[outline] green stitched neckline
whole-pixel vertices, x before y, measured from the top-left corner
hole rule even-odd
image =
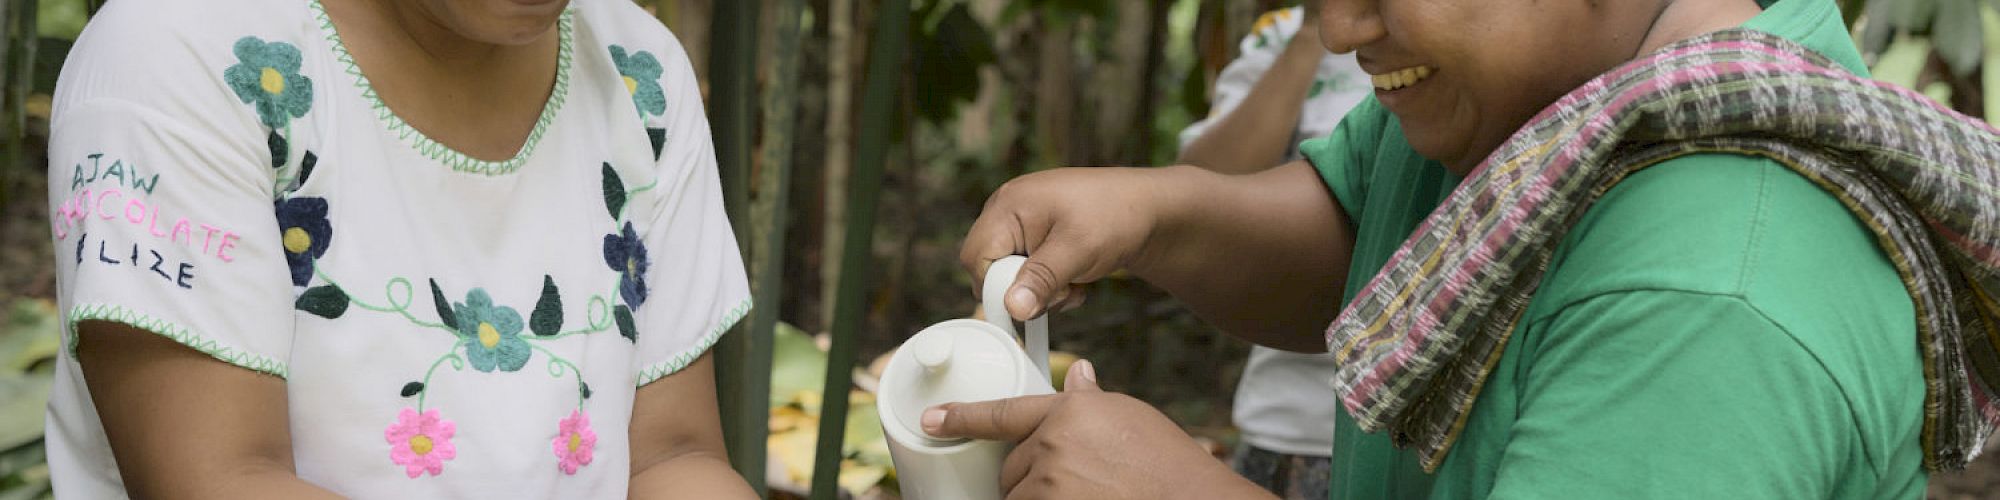
[[[713,329],[689,348],[675,355],[670,359],[642,369],[637,380],[636,386],[643,386],[677,372],[684,368],[704,354],[731,328],[746,316],[753,306],[752,298],[746,298],[725,314]]]
[[[92,320],[109,321],[124,324],[140,330],[156,334],[230,364],[283,378],[288,378],[288,367],[284,362],[241,349],[224,345],[214,339],[206,337],[186,327],[170,321],[157,318],[122,306],[107,304],[80,304],[71,309],[66,322],[68,341],[65,349],[72,359],[76,359],[76,351],[79,341],[76,325],[83,321]]]
[[[474,158],[431,139],[396,115],[380,98],[351,56],[320,1],[310,0],[309,5],[338,60],[345,68],[345,72],[354,78],[354,84],[369,102],[377,117],[391,133],[424,156],[449,166],[455,171],[499,175],[513,172],[530,158],[566,99],[573,57],[573,8],[566,8],[558,22],[559,50],[555,84],[540,115],[521,148],[514,157],[503,161],[487,161]]]

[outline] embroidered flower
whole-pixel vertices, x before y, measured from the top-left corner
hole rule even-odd
[[[291,118],[300,117],[310,109],[312,101],[312,80],[300,74],[301,54],[295,46],[284,42],[266,42],[254,36],[245,36],[234,44],[234,53],[240,62],[225,69],[225,79],[241,101],[254,106],[264,124],[274,129],[284,128]]]
[[[311,197],[279,199],[275,204],[276,215],[280,228],[281,241],[291,273],[292,282],[297,286],[304,286],[311,280],[316,260],[324,255],[331,241],[332,229],[328,217],[328,204],[323,198]]]
[[[483,289],[475,288],[468,292],[466,302],[453,304],[458,335],[465,340],[468,361],[477,371],[490,372],[497,368],[503,371],[516,371],[525,365],[530,356],[531,348],[519,335],[524,325],[519,313],[511,307],[493,305],[489,295]]]
[[[565,474],[574,475],[578,469],[592,462],[597,435],[590,426],[588,415],[578,410],[573,410],[572,414],[559,422],[558,434],[552,441],[552,448],[559,461],[559,466]]]
[[[403,408],[394,423],[385,430],[385,440],[391,445],[390,458],[395,464],[404,466],[409,477],[415,478],[426,472],[434,477],[442,472],[443,462],[455,458],[455,447],[451,441],[455,431],[455,424],[440,417],[438,410],[432,409],[419,414],[414,408]]]
[[[607,234],[604,238],[603,251],[606,263],[611,269],[620,273],[619,290],[626,305],[636,308],[647,298],[648,291],[644,279],[649,263],[646,250],[642,240],[636,233],[631,223],[627,221],[622,230],[622,234]]]
[[[664,93],[658,81],[663,73],[661,65],[653,55],[645,51],[635,51],[628,56],[626,49],[618,45],[610,45],[609,50],[615,65],[622,77],[624,83],[642,117],[664,114],[665,108],[665,98]]]

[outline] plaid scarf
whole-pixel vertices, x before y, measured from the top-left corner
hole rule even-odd
[[[1913,92],[1854,76],[1803,46],[1772,35],[1737,29],[1715,32],[1666,47],[1597,77],[1542,111],[1483,162],[1412,235],[1330,326],[1325,339],[1340,365],[1335,381],[1346,408],[1365,431],[1389,431],[1397,446],[1416,448],[1426,469],[1434,471],[1456,438],[1482,386],[1539,285],[1557,245],[1590,205],[1624,177],[1653,164],[1692,153],[1724,152],[1769,158],[1808,178],[1838,198],[1874,233],[1913,298],[1926,384],[1922,438],[1927,469],[1952,470],[1965,467],[2000,422],[2000,239],[2000,134],[1986,124],[1952,112]]]

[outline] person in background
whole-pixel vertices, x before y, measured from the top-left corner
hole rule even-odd
[[[1306,1],[1302,6],[1263,13],[1240,45],[1241,54],[1224,68],[1215,83],[1213,106],[1208,116],[1182,131],[1179,163],[1228,174],[1252,173],[1300,159],[1296,146],[1300,141],[1329,134],[1349,110],[1369,96],[1368,75],[1362,71],[1352,54],[1332,54],[1321,44],[1316,22],[1319,1]],[[1232,412],[1241,440],[1231,460],[1236,472],[1285,499],[1325,499],[1337,402],[1326,382],[1334,376],[1334,359],[1323,354],[1297,353],[1253,345],[1236,391]]]
[[[57,496],[76,499],[387,498],[755,498],[725,458],[709,347],[750,308],[747,281],[722,205],[717,168],[697,81],[681,44],[658,21],[627,0],[123,0],[109,2],[84,30],[63,68],[54,98],[49,177],[60,304],[67,326],[47,418],[49,469]]]

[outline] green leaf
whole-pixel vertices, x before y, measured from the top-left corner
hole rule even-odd
[[[630,308],[625,305],[619,305],[615,307],[614,315],[620,335],[635,343],[637,334],[636,328],[633,316]]]
[[[1931,45],[1929,40],[1922,37],[1900,36],[1880,54],[1871,70],[1874,79],[1906,88],[1913,89],[1928,59]]]
[[[620,216],[622,209],[627,201],[625,187],[614,168],[606,161],[602,167],[602,189],[608,211],[612,218],[616,219]]]
[[[416,381],[412,381],[403,386],[399,393],[403,397],[412,397],[422,392],[426,386],[423,382]]]
[[[348,308],[350,301],[349,297],[337,287],[329,285],[324,285],[310,288],[295,301],[296,308],[327,319],[334,319],[340,317]]]
[[[442,324],[454,330],[458,329],[457,319],[449,301],[445,297],[435,279],[430,279],[429,283],[433,298],[435,308]]]
[[[60,352],[59,334],[61,327],[58,313],[53,302],[40,298],[32,299],[15,299],[10,305],[7,324],[0,325],[0,363],[0,373],[18,373],[39,367],[52,369],[54,359]]]
[[[1937,17],[1932,26],[1932,35],[1938,53],[1957,77],[1970,76],[1978,67],[1984,48],[1980,15],[1981,7],[1977,0],[1936,0],[1938,4]]]
[[[770,403],[773,408],[787,404],[802,392],[818,393],[823,390],[828,354],[817,346],[809,335],[791,324],[780,322],[775,325],[772,341],[772,363]]]
[[[1982,9],[1981,14],[1985,47],[1985,59],[1982,65],[1982,78],[1987,88],[1984,94],[1984,102],[1985,116],[1989,122],[2000,127],[2000,0],[1992,0],[1987,7]]]
[[[562,308],[562,303],[559,292],[551,276],[545,275],[544,285],[539,299],[530,317],[529,327],[535,334],[543,336],[550,336],[558,333],[564,320]]]
[[[579,384],[579,388],[582,399],[589,399],[593,393],[588,384],[580,381]]]
[[[41,438],[44,432],[44,419],[53,377],[39,374],[33,375],[7,374],[0,376],[0,449],[11,449]]]

